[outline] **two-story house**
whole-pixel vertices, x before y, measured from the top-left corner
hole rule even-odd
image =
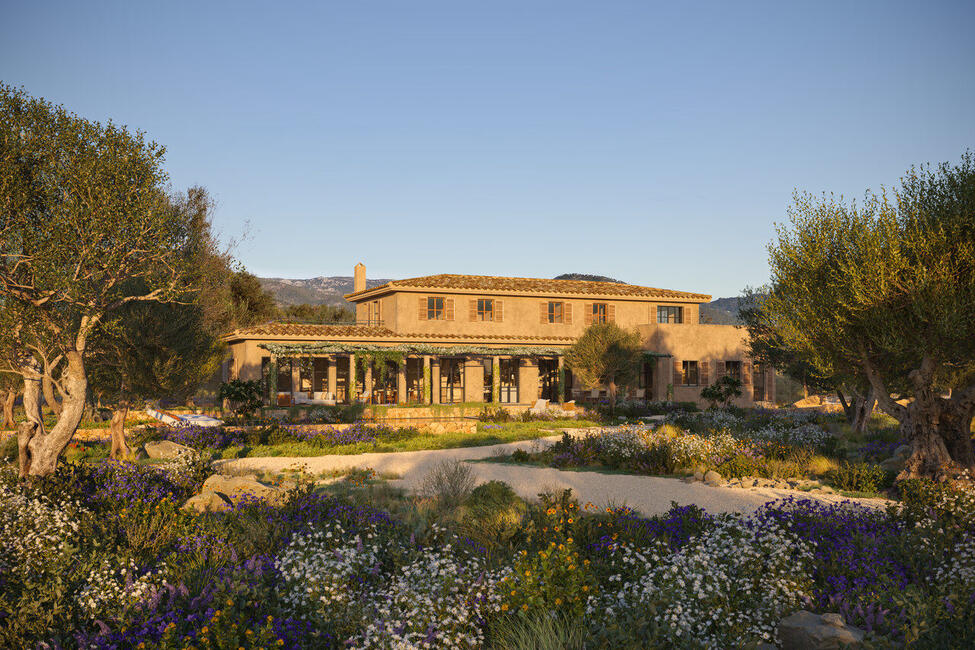
[[[698,323],[699,304],[711,300],[708,295],[609,282],[441,274],[393,281],[367,290],[365,267],[359,263],[354,272],[354,291],[344,297],[355,307],[356,324],[332,325],[273,323],[240,329],[226,337],[231,351],[225,374],[231,378],[251,379],[268,378],[269,401],[279,404],[349,402],[359,399],[388,404],[463,403],[532,404],[539,398],[556,401],[596,398],[606,394],[580,385],[563,362],[564,351],[594,322],[612,322],[641,334],[647,355],[640,381],[629,396],[649,400],[700,401],[700,389],[728,373],[743,382],[742,405],[774,400],[774,374],[747,359],[744,330],[733,326]]]

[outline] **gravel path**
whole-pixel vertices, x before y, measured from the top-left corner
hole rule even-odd
[[[871,507],[883,507],[889,502],[883,499],[849,499],[838,495],[769,488],[749,488],[711,487],[699,482],[687,483],[680,479],[585,471],[571,471],[503,463],[469,463],[479,482],[498,480],[506,482],[523,498],[536,499],[539,492],[570,488],[581,503],[591,502],[599,508],[625,505],[645,515],[663,514],[675,502],[680,505],[697,504],[709,512],[751,512],[766,502],[790,496],[810,498],[825,502],[855,501]],[[247,458],[219,462],[220,470],[234,473],[260,472],[279,472],[300,468],[312,474],[350,468],[371,468],[380,474],[391,473],[403,477],[388,482],[411,491],[421,484],[426,474],[444,460],[460,461],[486,459],[518,449],[533,451],[558,440],[560,435],[545,438],[489,446],[438,450],[350,455],[332,455],[299,458],[291,457]]]

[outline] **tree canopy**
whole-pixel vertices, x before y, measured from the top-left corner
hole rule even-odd
[[[12,350],[0,363],[3,372],[20,374],[25,380],[25,406],[29,420],[20,433],[21,474],[49,474],[82,418],[88,387],[85,359],[90,338],[103,323],[130,302],[176,301],[194,272],[185,249],[193,245],[191,215],[173,205],[165,191],[167,177],[162,167],[165,148],[120,125],[95,123],[5,84],[0,86],[0,191],[6,206],[0,214],[0,331],[0,350]],[[62,410],[52,430],[45,431],[38,406],[41,379],[50,379],[62,399]]]
[[[787,350],[794,351],[823,377],[846,376],[871,386],[883,410],[899,420],[914,449],[903,476],[944,474],[962,468],[975,469],[970,428],[975,408],[975,157],[966,152],[959,164],[909,169],[898,190],[866,195],[862,203],[847,203],[832,196],[797,195],[789,213],[789,224],[779,227],[777,240],[770,245],[771,288],[762,308],[765,321]]]
[[[589,327],[565,354],[566,362],[574,374],[586,387],[593,388],[607,386],[609,394],[611,406],[615,406],[617,387],[632,385],[639,375],[643,358],[640,333],[627,331],[613,323],[595,323]]]

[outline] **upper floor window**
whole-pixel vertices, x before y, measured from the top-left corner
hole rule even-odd
[[[683,323],[683,307],[677,306],[658,306],[657,311],[657,315],[658,323]]]
[[[551,301],[547,303],[547,322],[552,323],[563,323],[564,319],[564,303],[555,301]]]
[[[570,303],[559,301],[545,301],[540,303],[540,322],[543,324],[571,324],[572,320],[572,311]]]
[[[420,296],[419,301],[418,319],[421,321],[432,320],[437,320],[454,321],[454,298],[438,297],[435,296],[425,297]]]
[[[476,309],[476,319],[482,321],[494,321],[494,299],[478,299]]]
[[[696,386],[699,382],[699,370],[697,361],[682,361],[682,382],[684,386]]]
[[[725,374],[739,381],[742,379],[742,368],[741,361],[725,361]]]
[[[606,323],[608,320],[608,307],[606,303],[592,303],[592,323]]]

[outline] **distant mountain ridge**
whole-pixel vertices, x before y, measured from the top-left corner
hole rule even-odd
[[[300,304],[348,306],[343,296],[353,291],[354,285],[354,280],[352,276],[320,276],[315,278],[305,279],[271,278],[258,278],[263,288],[272,294],[278,304],[283,306]],[[389,279],[367,279],[367,288],[372,288],[390,281]]]

